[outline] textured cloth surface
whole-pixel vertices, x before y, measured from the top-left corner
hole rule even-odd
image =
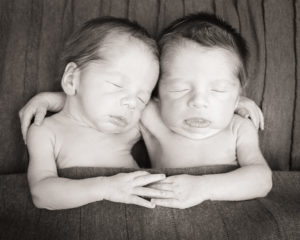
[[[129,0],[90,0],[86,1],[70,0],[34,0],[30,1],[16,0],[0,0],[0,7],[0,144],[0,173],[10,173],[25,172],[28,164],[28,159],[25,146],[22,140],[18,115],[19,109],[35,94],[42,91],[60,90],[60,76],[63,67],[59,57],[65,39],[84,22],[92,18],[106,15],[129,18],[136,21],[146,28],[153,36],[157,36],[162,29],[175,19],[191,13],[202,11],[218,14],[232,25],[244,36],[248,43],[251,55],[249,61],[249,81],[246,91],[248,96],[256,101],[263,111],[265,118],[265,129],[260,135],[262,151],[273,170],[300,170],[300,86],[299,82],[300,66],[299,56],[300,52],[300,0],[240,0]]]
[[[0,239],[31,239],[70,239],[74,240],[79,239],[187,239],[278,239],[294,240],[300,239],[300,172],[273,171],[273,177],[274,187],[267,197],[253,200],[236,202],[214,201],[206,201],[197,206],[183,210],[158,207],[154,209],[148,209],[136,206],[103,201],[92,203],[76,209],[52,211],[38,209],[33,206],[30,195],[25,174],[0,175]],[[61,170],[60,175],[76,179],[85,177],[102,176],[109,176],[121,172],[129,172],[136,169],[74,168]],[[225,172],[233,170],[233,166],[220,166],[218,167],[206,167],[186,169],[167,169],[151,170],[151,172],[163,172],[169,175],[184,173],[195,174],[199,175],[204,174]]]

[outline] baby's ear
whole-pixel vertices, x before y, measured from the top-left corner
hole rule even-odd
[[[77,63],[71,62],[69,63],[68,63],[66,67],[61,81],[61,85],[64,91],[67,95],[72,96],[76,95],[77,90],[78,86],[79,78],[79,70],[76,64]]]
[[[159,102],[159,98],[157,97],[152,97],[152,100],[156,102]]]

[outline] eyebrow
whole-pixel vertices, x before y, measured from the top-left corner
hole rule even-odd
[[[219,83],[224,84],[228,84],[235,85],[235,84],[240,82],[239,78],[235,76],[234,78],[217,78],[212,81],[213,85],[214,83],[221,84]]]

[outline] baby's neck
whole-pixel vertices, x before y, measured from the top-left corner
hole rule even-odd
[[[211,130],[203,133],[188,133],[184,131],[172,129],[170,129],[171,131],[177,135],[179,135],[185,138],[187,138],[191,140],[205,140],[203,139],[209,138],[216,135],[224,129],[209,129]]]
[[[65,104],[63,108],[58,114],[60,116],[68,119],[79,126],[83,127],[94,128],[84,116],[81,112],[77,102],[76,99],[72,99],[68,97],[67,98]]]

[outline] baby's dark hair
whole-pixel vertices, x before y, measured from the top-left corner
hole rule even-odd
[[[198,13],[196,14],[188,15],[171,23],[168,27],[164,29],[159,38],[159,46],[161,54],[161,59],[163,59],[164,55],[170,47],[171,47],[186,40],[190,40],[199,44],[205,47],[220,47],[235,53],[241,62],[239,69],[238,76],[242,87],[246,85],[247,73],[246,69],[248,58],[248,51],[246,42],[238,32],[226,22],[214,15],[206,13]]]
[[[72,34],[68,39],[65,44],[64,49],[62,55],[62,59],[65,65],[70,62],[76,63],[79,68],[83,67],[87,63],[94,60],[103,59],[99,51],[103,47],[104,43],[109,42],[109,37],[114,37],[117,39],[118,35],[112,35],[115,33],[121,33],[139,40],[147,47],[156,59],[158,59],[158,50],[156,42],[154,39],[152,39],[146,29],[142,27],[135,22],[130,21],[126,19],[111,17],[100,17],[91,20],[87,22],[79,29]]]

